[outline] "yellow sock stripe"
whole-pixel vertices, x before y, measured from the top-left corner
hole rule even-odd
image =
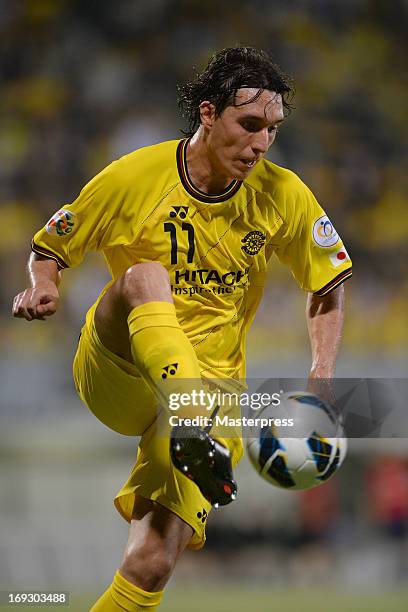
[[[151,327],[179,327],[176,315],[175,307],[173,303],[165,302],[152,302],[154,301],[145,303],[134,308],[130,313],[127,320],[131,335],[132,335],[143,329]]]
[[[123,606],[125,610],[150,610],[159,604],[163,595],[163,591],[153,592],[148,592],[130,582],[117,571],[112,584],[112,597],[117,604]],[[129,604],[135,604],[129,608]]]

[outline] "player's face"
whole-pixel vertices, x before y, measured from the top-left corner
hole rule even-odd
[[[278,127],[284,118],[283,107],[281,95],[264,89],[255,101],[246,103],[257,95],[258,89],[252,88],[241,88],[236,94],[235,105],[227,106],[217,119],[212,113],[212,120],[209,125],[208,138],[208,152],[211,163],[216,172],[225,176],[243,180],[250,172],[255,165],[265,154],[275,139]]]

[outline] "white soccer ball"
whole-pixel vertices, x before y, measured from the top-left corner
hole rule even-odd
[[[256,418],[264,419],[269,422],[253,430],[256,435],[247,440],[247,449],[250,461],[257,472],[266,480],[276,486],[290,490],[297,490],[315,487],[325,482],[335,474],[343,463],[347,450],[347,442],[342,425],[330,406],[312,393],[304,392],[288,392],[281,395],[281,402],[279,406],[270,405],[257,412]],[[278,425],[294,422],[292,427]]]

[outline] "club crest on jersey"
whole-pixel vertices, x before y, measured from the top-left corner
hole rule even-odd
[[[188,206],[175,206],[171,208],[174,209],[170,212],[169,216],[172,218],[178,217],[182,219],[186,219],[188,212]]]
[[[339,240],[339,236],[336,231],[333,225],[330,221],[328,217],[325,215],[315,221],[313,228],[313,238],[316,244],[323,248],[334,246]]]
[[[65,209],[61,209],[55,213],[47,223],[46,228],[47,233],[62,236],[68,235],[74,231],[76,224],[75,217],[74,213]]]
[[[246,235],[241,241],[243,244],[240,248],[248,255],[253,256],[259,253],[259,252],[264,245],[266,241],[266,235],[258,230],[253,230]]]

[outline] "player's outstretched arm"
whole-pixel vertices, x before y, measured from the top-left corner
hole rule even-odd
[[[342,333],[344,317],[344,285],[340,286],[327,295],[320,297],[314,294],[309,294],[307,301],[306,314],[312,354],[312,365],[310,373],[310,378],[332,378],[335,370],[336,360],[340,345]]]
[[[28,273],[31,286],[24,291],[20,293],[14,298],[12,312],[14,317],[24,318],[28,321],[36,320],[45,320],[45,318],[54,314],[58,308],[59,296],[58,287],[60,280],[60,274],[57,264],[54,260],[32,253],[28,262]]]
[[[344,286],[342,285],[325,296],[320,297],[313,294],[308,294],[306,314],[312,354],[312,364],[309,376],[308,390],[317,395],[335,407],[335,399],[332,386],[332,380],[334,375],[337,355],[340,347],[344,317]]]

